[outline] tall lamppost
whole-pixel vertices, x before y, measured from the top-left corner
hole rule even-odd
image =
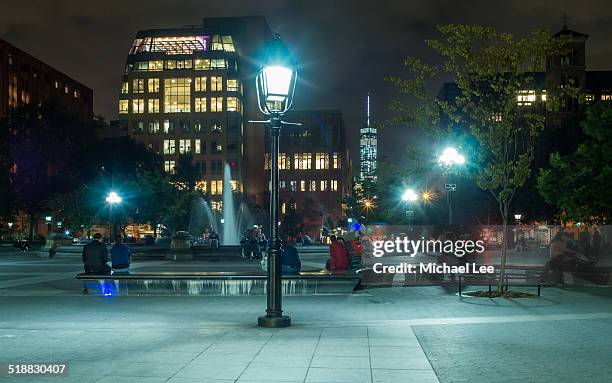
[[[405,203],[406,204],[405,209],[405,218],[407,221],[409,226],[411,226],[411,222],[414,212],[412,209],[413,203],[418,200],[418,196],[414,190],[412,189],[406,189],[403,195],[402,194],[402,199]]]
[[[115,192],[111,191],[106,198],[106,202],[108,203],[109,207],[109,215],[110,229],[109,233],[110,237],[110,241],[114,240],[115,234],[115,219],[114,215],[113,206],[122,202],[122,198]]]
[[[282,285],[281,262],[281,249],[278,230],[279,212],[279,169],[278,165],[280,132],[282,124],[291,124],[281,120],[282,115],[290,109],[293,99],[297,75],[297,67],[287,48],[281,40],[279,35],[275,34],[273,38],[267,45],[261,67],[256,79],[258,102],[259,110],[270,119],[266,121],[250,121],[269,124],[271,141],[270,192],[270,242],[268,250],[267,275],[267,309],[265,315],[258,317],[258,325],[262,327],[288,327],[291,323],[291,317],[282,314]]]
[[[438,160],[439,165],[444,168],[447,172],[447,182],[445,185],[445,189],[447,193],[448,217],[448,224],[453,225],[452,204],[451,192],[456,191],[456,184],[450,182],[452,178],[451,178],[454,168],[459,165],[463,165],[465,162],[464,156],[459,153],[456,149],[452,147],[447,147],[439,157]]]
[[[52,222],[52,216],[45,216],[45,220],[47,224],[47,231],[48,231],[47,235],[48,237],[51,233],[52,227],[51,220]]]

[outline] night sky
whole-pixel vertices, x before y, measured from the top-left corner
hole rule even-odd
[[[275,0],[267,1],[195,0],[183,1],[153,0],[144,1],[22,0],[4,0],[0,14],[0,37],[92,88],[95,96],[94,112],[111,120],[117,118],[117,102],[126,55],[136,32],[143,29],[179,27],[185,25],[201,24],[202,17],[265,15],[272,31],[280,33],[302,66],[301,81],[296,91],[296,108],[341,108],[351,137],[349,142],[355,159],[358,149],[358,129],[364,122],[365,94],[371,91],[373,119],[386,118],[387,103],[395,94],[383,80],[385,76],[402,73],[403,58],[408,55],[420,56],[427,61],[436,59],[424,45],[423,40],[436,36],[435,25],[443,23],[474,23],[488,25],[516,34],[522,34],[538,28],[547,28],[555,32],[562,27],[561,16],[565,11],[569,17],[569,28],[591,35],[587,43],[587,70],[612,70],[612,8],[609,1],[441,1],[437,0],[419,1],[306,0],[290,1]],[[382,152],[391,157],[400,156],[411,136],[404,127],[386,129],[382,134]]]

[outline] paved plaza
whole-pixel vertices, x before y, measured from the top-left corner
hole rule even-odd
[[[1,377],[2,382],[178,382],[182,383],[271,382],[403,382],[609,382],[612,375],[612,290],[607,288],[544,288],[541,298],[514,300],[458,297],[453,287],[414,287],[369,289],[352,294],[285,297],[284,311],[293,317],[293,326],[286,329],[259,329],[255,320],[265,309],[265,296],[128,296],[108,297],[80,295],[81,284],[73,276],[82,269],[77,258],[49,258],[2,253],[0,261],[0,361],[68,362],[69,375],[61,378]],[[141,270],[184,270],[195,268],[257,267],[256,263],[233,262],[193,263],[156,260],[138,262],[134,265]],[[320,259],[304,260],[315,269]]]

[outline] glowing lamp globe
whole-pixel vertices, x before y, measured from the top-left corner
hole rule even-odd
[[[258,101],[259,108],[264,115],[281,115],[288,111],[292,104],[297,76],[297,66],[277,33],[266,46],[265,55],[259,73],[256,78]]]

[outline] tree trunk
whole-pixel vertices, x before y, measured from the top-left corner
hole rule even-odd
[[[508,212],[508,208],[507,204],[503,204],[502,213],[503,224],[502,239],[502,250],[499,275],[498,290],[501,294],[503,291],[505,273],[507,254],[508,235],[507,234]]]

